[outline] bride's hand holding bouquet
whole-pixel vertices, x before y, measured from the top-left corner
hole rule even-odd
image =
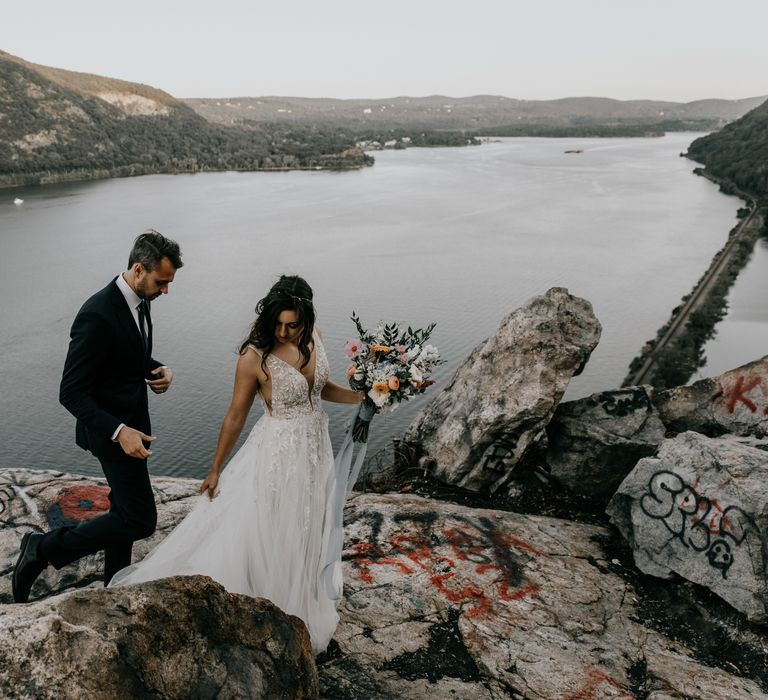
[[[433,369],[442,362],[437,349],[427,342],[436,324],[431,324],[425,329],[414,329],[409,327],[403,332],[397,323],[379,324],[371,333],[363,327],[358,316],[353,312],[352,319],[357,328],[358,338],[349,340],[345,346],[345,353],[352,362],[346,373],[352,390],[364,392],[366,397],[362,404],[354,425],[352,434],[354,442],[366,442],[371,418],[384,409],[395,410],[400,403],[422,393],[435,382],[429,378]]]

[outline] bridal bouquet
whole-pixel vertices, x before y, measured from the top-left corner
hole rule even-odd
[[[378,412],[386,408],[395,410],[400,402],[422,393],[435,382],[429,379],[430,373],[441,361],[437,348],[427,343],[436,324],[431,324],[425,329],[413,329],[409,326],[406,331],[401,331],[397,323],[386,324],[380,323],[372,333],[363,328],[359,318],[354,312],[351,317],[357,328],[359,338],[349,340],[345,346],[345,353],[352,362],[346,373],[352,389],[366,392],[366,400],[362,405],[353,430],[354,442],[366,442],[370,420]]]

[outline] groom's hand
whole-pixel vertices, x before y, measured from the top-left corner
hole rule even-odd
[[[153,442],[156,438],[153,436],[149,436],[135,429],[125,426],[119,432],[117,439],[124,452],[129,456],[140,459],[144,459],[150,456],[152,452],[144,447],[144,441],[149,442]]]
[[[171,384],[173,377],[173,371],[168,367],[161,367],[152,371],[151,374],[157,376],[157,379],[149,380],[145,380],[150,389],[156,394],[161,394],[167,391]]]

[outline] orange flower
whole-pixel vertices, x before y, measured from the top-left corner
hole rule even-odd
[[[349,378],[353,376],[356,371],[356,365],[352,365],[346,370],[346,374],[347,378]]]
[[[387,403],[389,395],[389,388],[386,381],[377,381],[373,383],[371,390],[368,393],[368,395],[377,407],[381,408]]]
[[[385,353],[390,352],[392,348],[390,346],[380,345],[370,345],[368,350],[372,353],[380,352]]]
[[[388,383],[389,389],[393,391],[397,391],[399,389],[400,383],[400,382],[397,376],[392,376],[391,378],[390,376]]]

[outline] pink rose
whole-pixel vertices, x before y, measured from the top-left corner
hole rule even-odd
[[[348,358],[353,358],[359,355],[364,351],[364,345],[360,340],[354,339],[347,341],[344,347],[344,351]]]

